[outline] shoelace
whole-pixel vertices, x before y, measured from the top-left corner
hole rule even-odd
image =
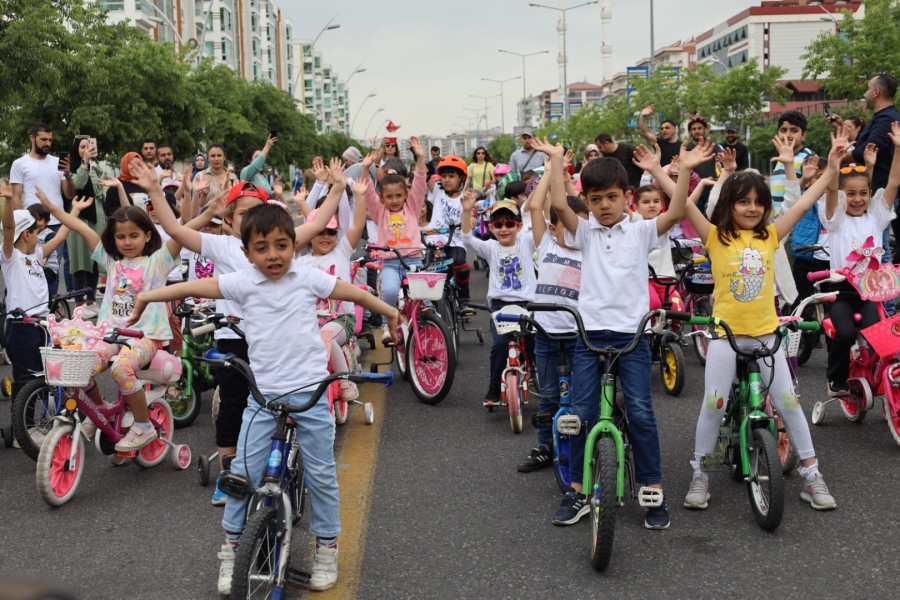
[[[698,477],[693,479],[690,485],[689,492],[690,494],[697,493],[704,493],[706,488],[707,483],[702,478]]]
[[[807,482],[807,487],[810,491],[812,495],[822,494],[826,495],[830,495],[827,486],[824,481],[821,475],[817,475],[812,481]]]

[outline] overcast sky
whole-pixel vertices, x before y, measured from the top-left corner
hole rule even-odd
[[[550,53],[526,58],[527,95],[559,87],[557,12],[528,6],[528,0],[458,0],[446,3],[429,0],[394,0],[385,3],[366,0],[340,0],[333,2],[282,0],[278,3],[293,22],[294,36],[312,39],[337,12],[338,29],[325,32],[316,44],[326,60],[344,79],[363,61],[366,71],[355,75],[349,85],[351,120],[356,117],[361,101],[374,87],[376,95],[363,104],[353,134],[360,137],[378,107],[386,109],[372,121],[369,137],[384,118],[402,126],[396,135],[443,135],[469,128],[461,116],[475,114],[463,108],[484,108],[484,102],[469,95],[491,96],[500,92],[499,84],[482,81],[482,77],[501,80],[522,75],[521,58],[497,52],[500,48],[524,54],[549,49]],[[658,47],[702,33],[758,2],[743,0],[655,0],[655,42]],[[586,81],[599,84],[602,76],[600,3],[568,11],[568,82]],[[615,74],[650,53],[649,0],[612,0],[612,67]],[[521,79],[504,84],[505,129],[510,133],[516,120],[516,102],[523,96]],[[501,124],[500,98],[489,100],[488,123],[491,127]],[[585,0],[567,0],[567,6],[575,6]],[[557,0],[545,0],[541,3],[557,7]]]

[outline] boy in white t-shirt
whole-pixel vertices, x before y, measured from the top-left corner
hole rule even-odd
[[[508,200],[496,202],[490,209],[490,226],[495,239],[481,240],[473,236],[471,219],[462,219],[462,240],[466,247],[488,261],[490,271],[487,297],[492,313],[512,303],[523,307],[534,299],[536,285],[533,258],[535,247],[533,238],[529,235],[518,235],[522,228],[522,221],[519,209],[515,202]],[[512,336],[498,334],[492,320],[491,329],[493,341],[490,353],[490,376],[488,390],[484,400],[484,407],[500,406],[501,376],[506,364],[508,344]],[[470,189],[463,195],[461,203],[465,214],[470,213],[477,199],[477,193]],[[534,355],[534,339],[529,336],[525,339],[529,357]]]
[[[257,387],[269,400],[279,397],[295,405],[304,404],[312,393],[295,391],[327,378],[326,352],[318,329],[315,308],[318,297],[356,303],[388,317],[390,331],[397,331],[399,312],[367,292],[296,260],[299,245],[291,216],[279,206],[265,204],[253,207],[244,216],[241,230],[243,250],[253,267],[217,277],[169,286],[137,295],[132,322],[136,322],[148,303],[172,301],[190,296],[227,299],[238,305],[243,315],[243,325]],[[308,589],[320,591],[333,587],[337,579],[337,537],[340,532],[339,500],[334,452],[334,426],[327,402],[323,400],[306,412],[294,414],[301,454],[306,471],[306,486],[311,499],[310,530],[317,538],[314,565]],[[251,402],[245,410],[235,458],[231,466],[231,472],[262,478],[276,421],[274,415]],[[228,497],[223,518],[226,542],[219,554],[221,558],[219,593],[230,594],[234,555],[246,517],[247,501]]]
[[[42,247],[49,241],[55,237],[56,232],[48,227],[51,216],[48,210],[40,204],[32,204],[25,209],[34,217],[37,226],[38,246]],[[42,263],[45,277],[49,288],[58,280],[59,267],[58,250],[51,253],[43,252],[44,256]]]

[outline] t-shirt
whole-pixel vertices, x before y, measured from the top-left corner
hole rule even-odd
[[[314,268],[302,265],[294,259],[287,273],[280,280],[271,280],[255,266],[221,276],[218,284],[223,296],[244,314],[242,326],[249,347],[248,354],[259,390],[264,394],[284,394],[320,381],[328,375],[325,346],[321,338],[314,308],[318,298],[327,298],[333,291],[337,279]]]
[[[489,262],[489,286],[487,296],[488,301],[497,300],[508,302],[530,302],[534,300],[536,285],[533,256],[535,249],[533,235],[520,233],[516,237],[515,245],[509,246],[502,246],[494,239],[484,241],[474,237],[472,233],[462,236],[462,240],[466,248],[470,249]]]
[[[440,229],[455,224],[457,228],[450,243],[450,247],[463,247],[459,227],[461,226],[463,209],[461,202],[461,195],[451,199],[441,187],[435,186],[432,195],[433,209],[432,218],[429,224],[429,229]],[[448,235],[436,235],[432,237],[435,244],[440,245],[447,245]]]
[[[660,162],[663,167],[671,163],[672,159],[680,153],[682,142],[677,140],[673,142],[668,142],[660,138],[657,138],[657,143],[660,148]]]
[[[182,264],[179,259],[176,265],[167,276],[167,282],[183,282],[184,280],[182,272]],[[163,246],[165,246],[167,241],[172,238],[164,230],[162,226],[158,223],[154,225],[162,240]],[[180,254],[180,259],[186,257],[187,254],[182,247]]]
[[[233,236],[218,235],[206,233],[201,233],[201,254],[214,262],[214,275],[218,277],[230,273],[251,268],[253,266],[241,249],[243,244],[240,239]],[[242,312],[238,305],[225,299],[217,299],[216,304],[216,312],[228,316],[242,317]],[[225,328],[216,329],[215,339],[239,339],[238,335],[229,329]]]
[[[369,214],[378,227],[378,238],[380,243],[400,250],[404,257],[420,258],[422,245],[418,222],[421,209],[424,204],[427,190],[424,172],[416,169],[412,186],[408,194],[407,199],[401,210],[392,213],[383,203],[370,184],[366,189],[366,206]],[[396,259],[396,255],[392,252],[376,251],[376,255],[385,259]]]
[[[880,189],[871,198],[866,212],[857,218],[846,214],[846,196],[842,191],[838,191],[839,197],[838,203],[831,220],[826,219],[825,203],[819,203],[819,219],[829,233],[830,261],[831,269],[853,268],[855,273],[860,273],[870,265],[870,258],[865,256],[865,248],[882,248],[882,233],[895,217],[894,212],[888,209],[883,200],[884,190]],[[874,267],[880,263],[880,255],[874,256],[870,250],[869,255],[875,259]]]
[[[716,227],[711,225],[705,246],[709,254],[712,272],[715,281],[713,315],[727,323],[736,335],[759,336],[773,333],[780,324],[775,309],[775,252],[779,245],[776,226],[771,224],[767,226],[768,238],[764,240],[756,238],[753,230],[739,230],[739,237],[725,245],[719,241]]]
[[[773,203],[773,211],[777,213],[785,194],[785,183],[786,179],[785,170],[785,165],[777,161],[770,177],[770,186]],[[804,147],[795,154],[794,166],[798,179],[801,175],[803,161],[809,156],[815,154],[811,149]]]
[[[483,164],[473,163],[468,165],[468,185],[477,191],[482,191],[485,181],[489,181],[492,180],[493,176],[494,165],[488,162],[481,163]]]
[[[92,259],[101,265],[105,265],[108,279],[97,322],[108,321],[112,327],[123,328],[129,327],[127,320],[133,313],[135,300],[138,293],[165,287],[167,275],[175,265],[180,265],[180,259],[175,259],[164,245],[150,256],[143,256],[114,260],[105,251],[102,244],[98,243],[92,254]],[[147,338],[155,340],[168,340],[172,337],[165,303],[156,302],[148,305],[139,322],[130,328],[142,330]]]
[[[542,168],[544,164],[544,160],[549,157],[544,153],[533,150],[529,152],[521,148],[514,151],[509,160],[509,164],[510,170],[521,173],[530,170],[534,170],[538,168]]]
[[[63,172],[58,170],[59,158],[49,155],[40,160],[34,158],[27,154],[15,160],[11,166],[10,177],[10,184],[23,184],[23,207],[26,208],[33,204],[41,204],[35,193],[35,187],[40,187],[52,204],[64,210],[64,206],[60,186],[64,178]],[[50,225],[56,225],[61,223],[51,214]]]
[[[536,303],[550,303],[567,305],[577,309],[581,282],[582,251],[567,248],[559,245],[556,238],[546,229],[537,250],[538,258],[538,276],[534,298]],[[576,327],[574,317],[568,313],[539,311],[534,313],[534,318],[548,333],[565,333],[574,331]]]
[[[43,257],[43,249],[38,245],[33,254],[27,255],[14,247],[8,260],[4,252],[0,249],[0,267],[6,287],[6,310],[8,319],[12,310],[17,308],[26,309],[28,316],[37,317],[42,317],[47,315],[49,311],[48,302],[49,294],[47,282],[41,264]]]
[[[307,255],[297,260],[302,265],[317,269],[348,283],[353,283],[350,273],[350,259],[354,250],[345,235],[336,244],[334,248],[329,254],[321,256]],[[316,311],[336,316],[346,314],[355,317],[355,308],[353,303],[329,299],[322,297],[317,300]]]
[[[735,157],[737,172],[749,168],[749,152],[747,146],[740,142],[736,142],[734,145],[726,144],[722,147],[732,149],[735,153]]]
[[[640,167],[636,166],[633,162],[633,158],[635,150],[633,146],[623,143],[618,143],[616,151],[605,156],[619,160],[625,168],[628,174],[628,181],[630,186],[639,187],[643,171]]]
[[[59,270],[59,265],[58,250],[54,250],[48,257],[44,267],[58,274]],[[41,247],[55,237],[56,232],[49,228],[45,228],[44,230],[38,233],[38,246]]]

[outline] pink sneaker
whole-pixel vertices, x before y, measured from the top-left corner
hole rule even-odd
[[[358,399],[359,397],[358,386],[353,382],[345,380],[341,380],[339,384],[340,388],[341,400],[346,402],[350,402]]]

